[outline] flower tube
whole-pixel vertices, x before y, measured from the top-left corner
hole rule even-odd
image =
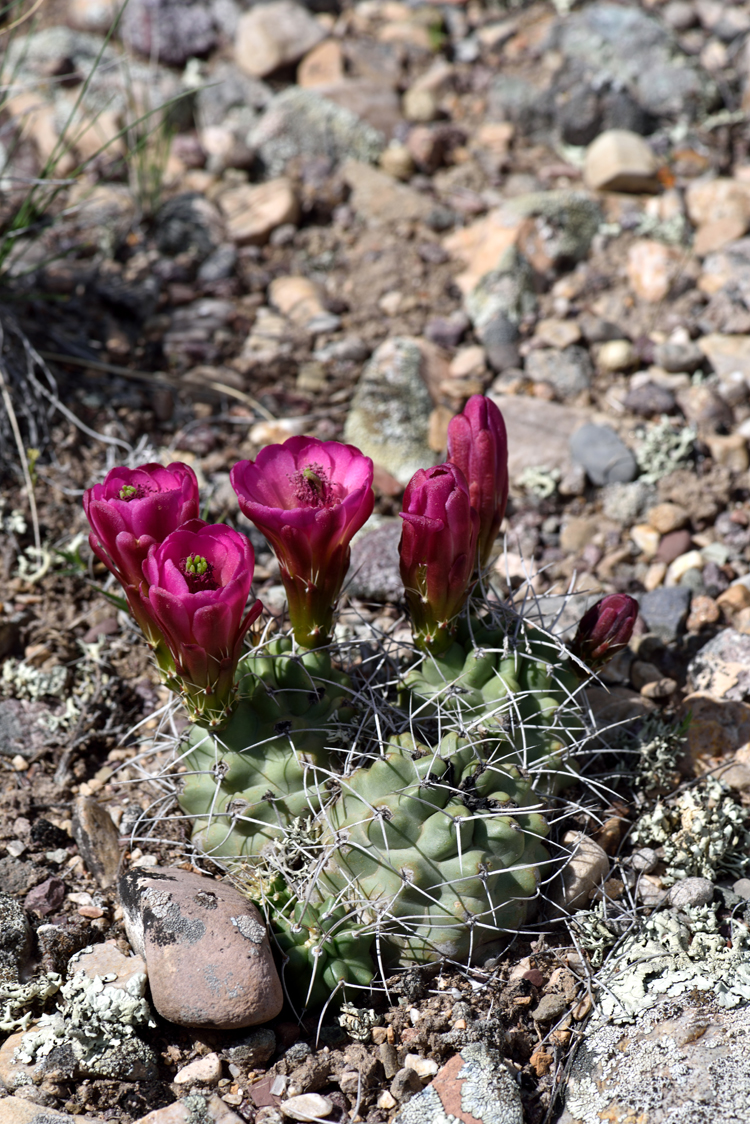
[[[415,641],[419,647],[436,655],[442,654],[450,645],[455,627],[455,619],[468,598],[476,556],[479,516],[471,504],[468,486],[461,470],[454,464],[447,463],[425,470],[418,470],[406,487],[402,513],[403,527],[399,549],[401,574],[411,617]]]
[[[462,413],[453,417],[447,429],[448,461],[461,469],[468,484],[471,504],[479,515],[478,562],[481,571],[487,564],[505,512],[509,490],[507,432],[501,412],[492,400],[482,395],[474,395],[468,401]]]
[[[167,536],[163,543],[153,545],[142,568],[148,587],[146,596],[152,614],[164,636],[174,661],[176,677],[192,719],[219,725],[228,715],[235,695],[234,677],[247,631],[263,609],[257,600],[245,614],[245,607],[253,577],[254,552],[245,535],[225,526],[190,523]]]
[[[229,474],[242,511],[268,539],[278,558],[295,638],[301,646],[312,648],[326,644],[332,632],[334,611],[350,561],[350,540],[372,514],[374,499],[372,490],[373,462],[352,445],[300,436],[262,449],[256,460],[237,463]]]
[[[151,547],[161,542],[173,531],[189,520],[197,520],[199,513],[199,488],[193,469],[183,463],[175,462],[166,467],[152,462],[133,470],[120,466],[110,471],[102,484],[95,485],[84,493],[83,507],[91,528],[89,542],[94,553],[121,583],[131,610],[154,651],[161,670],[168,676],[174,669],[162,634],[149,610],[148,600],[144,600],[145,583],[142,567]]]
[[[639,609],[638,602],[632,597],[622,594],[612,594],[601,599],[584,614],[579,623],[571,648],[575,656],[593,670],[597,670],[619,651],[627,646],[632,635]]]

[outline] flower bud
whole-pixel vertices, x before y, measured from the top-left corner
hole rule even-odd
[[[243,512],[267,538],[276,553],[288,601],[290,619],[297,642],[306,648],[326,644],[332,632],[334,610],[350,563],[350,540],[372,514],[374,499],[372,490],[373,462],[352,445],[300,436],[262,449],[255,461],[243,461],[236,464],[229,475]]]
[[[627,646],[632,635],[639,609],[638,602],[632,597],[622,594],[612,594],[601,599],[584,614],[580,621],[571,649],[575,656],[593,670],[599,669],[614,655]]]
[[[418,470],[405,488],[402,516],[403,524],[400,545],[400,571],[410,612],[415,641],[419,647],[436,655],[442,654],[450,645],[455,627],[455,619],[466,602],[475,565],[479,517],[471,505],[468,487],[461,470],[453,464],[448,463],[425,470]]]
[[[192,719],[218,725],[228,716],[235,694],[234,678],[246,633],[261,611],[261,602],[257,600],[245,614],[245,607],[254,572],[254,552],[245,535],[225,526],[190,523],[167,536],[163,543],[153,545],[142,568],[148,586],[147,602],[173,656],[176,676]]]
[[[508,452],[506,428],[501,412],[492,400],[482,395],[474,395],[468,401],[462,413],[453,417],[447,429],[448,461],[461,469],[467,481],[472,506],[479,514],[478,561],[481,571],[487,564],[504,515],[508,496]]]

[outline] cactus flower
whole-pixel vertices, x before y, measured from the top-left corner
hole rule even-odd
[[[478,560],[480,570],[486,567],[505,512],[509,490],[507,433],[502,413],[492,400],[482,395],[473,395],[468,401],[462,413],[455,416],[448,425],[448,461],[461,469],[468,484],[471,504],[479,515]]]
[[[632,635],[639,609],[638,602],[632,597],[622,594],[612,594],[601,599],[588,610],[580,620],[576,634],[571,646],[574,655],[593,670],[600,668],[614,655],[627,646]]]
[[[295,638],[302,646],[313,648],[326,643],[331,635],[334,611],[350,561],[350,540],[372,514],[374,499],[372,490],[373,462],[352,445],[300,436],[262,449],[255,461],[241,461],[231,470],[231,483],[238,496],[240,508],[270,542],[278,558]]]
[[[103,482],[85,491],[83,499],[84,511],[91,527],[89,542],[94,553],[121,583],[131,610],[155,653],[158,665],[168,677],[174,669],[164,638],[149,610],[148,601],[144,599],[145,583],[142,567],[152,545],[162,542],[169,534],[187,521],[197,519],[199,512],[199,488],[193,469],[183,463],[175,462],[166,467],[156,463],[147,464],[135,469],[116,467],[110,471]]]
[[[143,567],[150,610],[165,638],[175,664],[175,672],[191,717],[217,726],[229,715],[234,695],[234,677],[247,631],[261,612],[261,602],[257,601],[245,612],[254,570],[254,552],[245,535],[223,525],[206,525],[196,521],[174,531],[160,544],[153,544]]]
[[[418,470],[405,488],[402,516],[403,524],[400,545],[400,570],[410,611],[415,641],[419,647],[436,655],[442,654],[450,645],[455,627],[455,619],[468,598],[476,556],[479,516],[471,504],[469,490],[462,471],[455,464],[448,463],[425,470]]]

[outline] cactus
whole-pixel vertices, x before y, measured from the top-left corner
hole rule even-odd
[[[416,719],[442,714],[452,716],[454,721],[468,729],[488,729],[507,746],[508,759],[546,781],[551,791],[557,791],[577,775],[568,754],[586,732],[576,699],[581,680],[554,637],[505,609],[491,627],[473,618],[461,620],[455,641],[442,657],[424,657],[404,678],[402,701]]]
[[[405,733],[391,741],[384,755],[340,780],[340,797],[326,811],[322,842],[328,857],[320,883],[350,903],[379,935],[380,958],[387,967],[395,963],[422,963],[445,957],[466,962],[480,957],[526,920],[529,900],[537,894],[543,866],[550,860],[542,841],[549,831],[535,801],[529,799],[530,785],[513,765],[495,761],[493,745],[483,759],[477,747],[451,733],[433,751]]]
[[[217,734],[195,725],[190,729],[187,748],[181,756],[188,771],[179,800],[184,811],[194,817],[193,844],[214,859],[256,856],[270,843],[279,839],[295,818],[318,811],[330,771],[327,741],[331,736],[331,723],[348,717],[347,694],[350,689],[348,676],[333,669],[328,650],[295,652],[290,638],[280,638],[269,643],[262,654],[251,652],[239,665],[239,700],[226,726]]]

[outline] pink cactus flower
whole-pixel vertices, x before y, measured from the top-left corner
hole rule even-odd
[[[591,669],[596,670],[604,665],[611,657],[627,646],[632,635],[639,609],[638,602],[632,597],[622,594],[612,594],[601,599],[586,612],[580,620],[576,634],[571,646],[573,653]]]
[[[216,725],[227,717],[234,697],[234,677],[247,631],[263,609],[259,600],[244,612],[254,571],[254,552],[245,535],[223,525],[208,525],[194,522],[174,531],[160,544],[153,544],[142,567],[148,587],[147,598],[151,612],[167,642],[190,716]]]
[[[310,648],[324,645],[331,636],[334,610],[350,563],[350,540],[372,514],[374,499],[372,490],[373,462],[353,446],[301,436],[262,449],[256,460],[237,463],[229,474],[242,511],[268,539],[278,558],[288,601],[290,619],[297,643]]]
[[[492,400],[482,395],[474,395],[468,401],[462,413],[452,419],[448,427],[448,461],[460,468],[467,480],[472,505],[479,515],[478,560],[480,570],[486,567],[505,512],[509,489],[508,466],[508,448],[506,428],[501,412]]]
[[[92,530],[89,539],[93,551],[123,585],[140,587],[143,580],[142,565],[152,544],[160,542],[185,522],[199,517],[199,490],[194,471],[186,464],[175,462],[166,467],[155,463],[145,465],[133,470],[121,467],[111,470],[103,483],[90,488],[84,493],[83,506]]]
[[[83,507],[91,528],[89,542],[94,553],[121,583],[130,608],[154,652],[158,664],[167,681],[174,671],[174,665],[164,638],[144,597],[145,583],[142,567],[150,548],[187,521],[197,519],[199,512],[199,488],[193,469],[176,461],[167,467],[152,462],[133,470],[119,466],[110,471],[102,484],[93,486],[84,493]]]
[[[475,566],[479,517],[471,504],[469,490],[462,471],[454,464],[447,463],[425,470],[418,470],[405,488],[402,516],[403,524],[400,546],[400,570],[410,611],[415,641],[419,647],[436,655],[442,654],[450,645],[456,624],[456,619],[467,599]]]

